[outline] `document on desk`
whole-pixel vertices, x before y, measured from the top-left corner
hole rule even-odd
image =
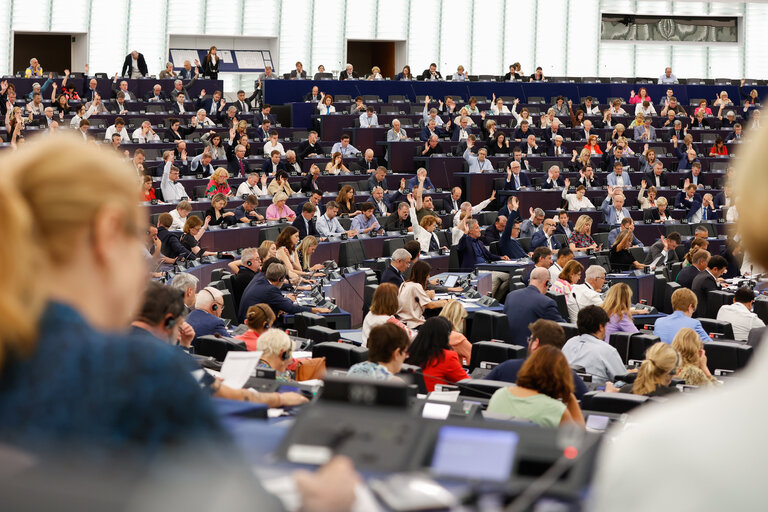
[[[237,351],[228,352],[222,365],[221,373],[224,378],[224,384],[235,389],[241,389],[252,375],[262,355],[262,351],[249,351],[247,352]]]

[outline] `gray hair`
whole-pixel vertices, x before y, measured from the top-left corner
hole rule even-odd
[[[587,268],[585,275],[585,280],[592,280],[604,276],[606,273],[605,269],[599,265],[592,265]]]
[[[380,186],[375,186],[372,190],[372,192],[382,191],[383,193],[383,188]]]
[[[259,349],[263,351],[263,355],[268,356],[279,356],[285,352],[290,358],[290,356],[294,348],[294,343],[286,333],[282,329],[271,328],[259,336]]]
[[[184,292],[189,289],[192,288],[196,290],[199,283],[199,279],[195,276],[189,273],[185,272],[176,275],[173,279],[170,285],[172,287],[180,290]]]
[[[558,165],[553,165],[547,170],[549,171],[558,170],[556,171],[560,172],[560,169]]]
[[[174,85],[179,84],[183,84],[182,80],[178,79],[174,81]]]
[[[399,248],[392,253],[391,260],[394,261],[405,261],[411,259],[411,254],[407,250],[403,248]]]
[[[258,257],[257,249],[253,248],[246,248],[242,250],[241,260],[244,264],[254,260]]]
[[[166,68],[170,66],[173,66],[173,63],[170,62],[166,62],[165,66]]]
[[[475,219],[471,219],[466,222],[466,224],[468,229],[471,229],[475,227],[475,225],[477,225],[479,224],[477,220]]]
[[[210,293],[201,293],[197,295],[195,306],[196,309],[207,309],[214,303],[224,298],[222,292],[216,288],[210,286],[203,289]]]
[[[206,110],[201,108],[196,111],[196,115],[197,114],[199,115],[201,113],[208,115],[207,114]]]
[[[534,214],[536,217],[545,216],[545,213],[543,209],[537,207],[534,211]]]
[[[271,282],[276,282],[284,278],[286,274],[286,268],[283,264],[279,263],[272,263],[268,268],[265,274],[266,279]]]
[[[285,153],[286,157],[288,157],[290,155],[296,156],[294,151],[289,149]]]
[[[460,210],[465,210],[470,209],[472,208],[472,204],[470,202],[466,201],[460,204]]]

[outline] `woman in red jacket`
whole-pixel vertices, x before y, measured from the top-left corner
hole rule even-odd
[[[443,317],[433,317],[428,319],[419,329],[418,333],[408,350],[409,357],[406,362],[421,367],[423,371],[426,387],[429,392],[434,391],[436,384],[451,384],[470,377],[460,363],[458,354],[450,347],[449,340],[452,327],[450,321]]]
[[[727,156],[728,152],[722,137],[718,136],[716,139],[714,144],[710,150],[709,156]]]

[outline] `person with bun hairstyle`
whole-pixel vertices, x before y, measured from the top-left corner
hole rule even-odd
[[[271,328],[276,318],[274,313],[270,307],[266,304],[261,303],[253,305],[248,308],[245,320],[245,324],[249,330],[240,335],[235,336],[234,338],[245,342],[246,346],[249,351],[254,351],[258,350],[258,340],[261,334]]]
[[[681,364],[680,355],[671,345],[663,342],[657,342],[646,351],[646,358],[641,365],[634,383],[628,383],[620,388],[620,392],[648,396],[662,396],[677,392],[676,388],[670,386],[672,377],[676,375]]]

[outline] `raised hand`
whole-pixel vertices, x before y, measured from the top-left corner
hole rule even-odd
[[[426,95],[428,96],[425,96],[425,104],[428,104],[430,101],[430,96]]]
[[[570,181],[567,177],[564,181],[564,184],[566,189],[570,187]]]
[[[491,194],[490,199],[492,202],[495,199],[496,195],[496,190],[494,189]]]
[[[529,212],[531,217],[534,217],[535,211],[534,213],[534,209],[533,207],[529,207]]]
[[[613,195],[614,189],[614,187],[610,185],[607,188],[608,195]]]
[[[647,185],[647,184],[646,180],[641,180],[641,189],[645,189]]]
[[[68,69],[66,69],[64,70],[65,76],[69,76],[70,74],[70,70]]]

